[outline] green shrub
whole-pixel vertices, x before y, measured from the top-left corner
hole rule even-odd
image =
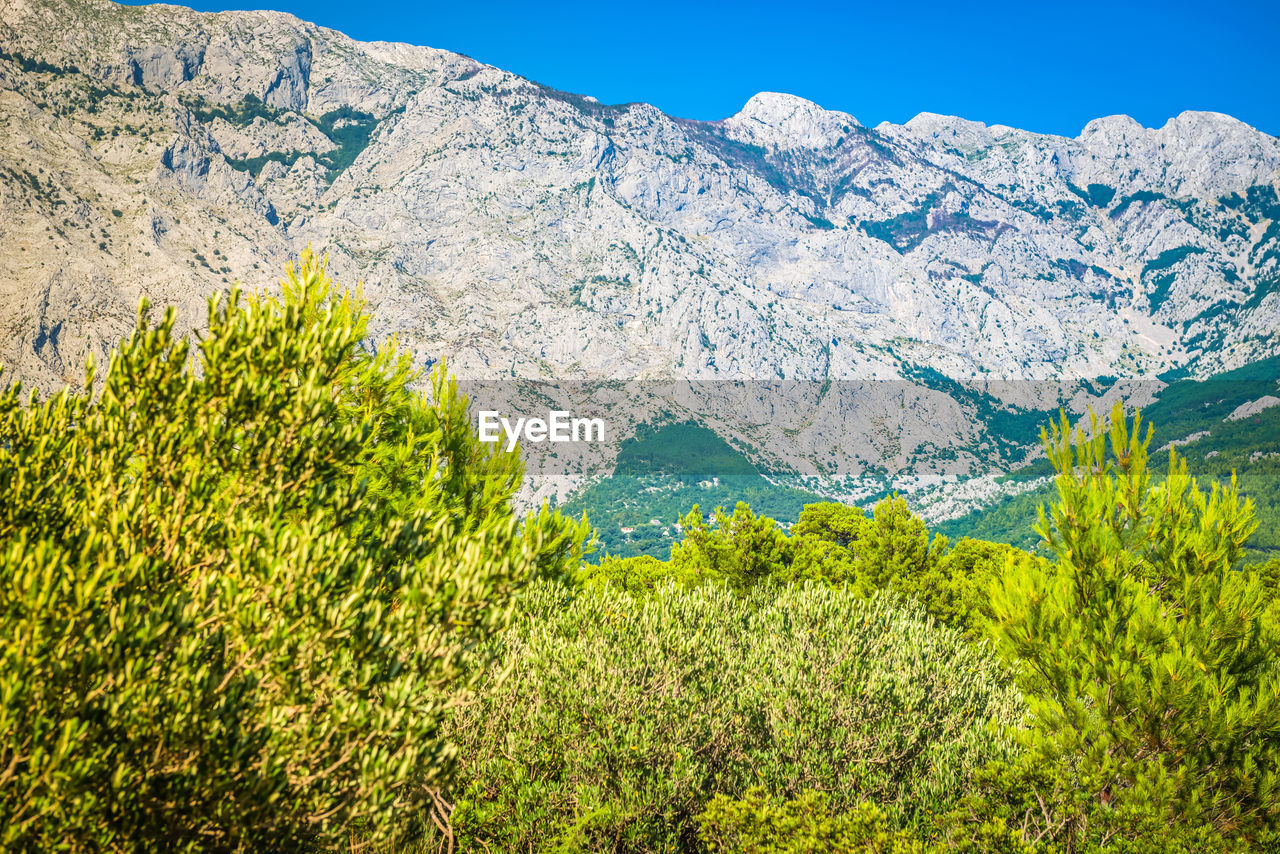
[[[930,620],[916,606],[880,596],[868,601],[820,585],[758,588],[743,596],[719,584],[685,590],[670,581],[642,599],[612,587],[579,591],[544,583],[529,589],[525,617],[502,637],[499,671],[513,674],[461,710],[449,729],[460,745],[467,787],[455,793],[454,829],[464,845],[508,851],[543,850],[665,851],[698,849],[696,819],[717,792],[738,798],[756,784],[785,797],[818,788],[832,793],[833,810],[873,799],[896,824],[927,823],[929,814],[950,808],[972,771],[994,758],[1007,758],[1009,745],[988,728],[987,721],[1010,723],[1022,712],[1019,702],[989,652]]]
[[[936,830],[913,832],[895,828],[882,809],[866,801],[846,811],[832,810],[830,797],[826,792],[806,791],[792,799],[770,798],[763,789],[756,787],[739,800],[717,795],[698,818],[701,840],[711,854],[808,854],[815,851],[830,854],[1031,854],[1036,849],[1022,840],[1020,832],[1000,817],[970,824],[954,821],[959,812],[942,817]]]
[[[1113,199],[1116,193],[1116,189],[1107,185],[1094,183],[1089,183],[1086,188],[1088,200],[1090,204],[1096,207],[1106,207]]]
[[[1058,500],[1047,514],[1042,510],[1039,532],[1053,563],[1028,562],[1010,571],[993,592],[994,631],[1015,666],[1032,714],[1032,725],[1020,735],[1027,752],[994,789],[1028,803],[1032,836],[1042,834],[1069,850],[1225,850],[1239,847],[1269,850],[1280,813],[1277,767],[1280,762],[1280,671],[1276,669],[1277,626],[1266,614],[1272,599],[1259,572],[1238,572],[1245,542],[1255,526],[1250,502],[1240,499],[1233,484],[1203,492],[1173,451],[1165,480],[1152,489],[1146,465],[1151,432],[1142,438],[1138,415],[1130,425],[1118,403],[1108,432],[1097,418],[1073,435],[1065,417],[1043,441],[1057,472]]]
[[[772,519],[757,515],[744,503],[739,503],[731,516],[718,508],[709,526],[696,505],[682,520],[684,538],[673,546],[669,562],[646,556],[625,559],[605,556],[597,566],[584,566],[577,577],[580,584],[611,584],[633,592],[651,593],[668,578],[685,587],[720,583],[740,592],[762,583],[777,585],[811,580],[838,587],[846,586],[864,598],[884,589],[917,599],[933,617],[977,637],[982,630],[986,588],[1012,558],[1031,559],[1010,546],[963,538],[952,548],[944,536],[931,537],[922,520],[913,514],[900,496],[879,501],[870,516],[857,507],[834,503],[806,504],[788,537]]]
[[[607,555],[596,565],[583,565],[575,578],[576,583],[586,586],[599,586],[610,585],[634,594],[652,594],[668,580],[673,580],[685,587],[692,587],[710,581],[705,575],[700,576],[695,572],[682,573],[670,564],[647,555],[624,558]]]
[[[145,321],[113,358],[99,397],[70,393],[24,402],[16,385],[0,395],[0,787],[0,846],[6,850],[281,851],[338,843],[356,831],[373,839],[390,837],[402,813],[421,807],[449,777],[454,749],[439,734],[446,704],[462,699],[484,660],[482,642],[508,623],[513,593],[530,575],[561,563],[578,530],[544,513],[522,530],[509,506],[521,472],[515,456],[493,452],[472,434],[464,400],[440,370],[433,379],[434,404],[406,387],[416,376],[394,345],[373,349],[363,342],[367,319],[356,294],[333,294],[322,263],[308,252],[284,283],[285,298],[211,298],[207,333],[194,349],[174,337],[172,310],[157,327]]]
[[[773,579],[791,562],[790,541],[774,520],[754,514],[746,504],[739,502],[731,517],[719,507],[714,514],[714,527],[708,526],[697,505],[681,520],[684,534],[682,541],[671,548],[670,566],[673,574],[683,580],[714,581],[723,583],[736,590],[743,591],[762,581]]]
[[[918,600],[932,617],[975,637],[981,634],[983,622],[982,608],[987,599],[986,588],[1001,573],[1010,557],[1028,558],[1009,546],[964,537],[952,547],[944,536],[931,537],[922,520],[912,513],[903,499],[895,496],[877,503],[870,517],[857,508],[838,504],[808,504],[791,532],[795,557],[788,574],[792,578],[811,578],[837,584],[848,583],[865,597],[886,589]]]
[[[941,558],[932,564],[928,573],[902,585],[902,589],[919,599],[931,615],[950,626],[964,630],[970,637],[980,637],[986,633],[987,621],[985,615],[989,598],[989,589],[1002,575],[1011,562],[1016,564],[1037,559],[1008,545],[965,537],[943,552]]]
[[[857,586],[867,595],[876,590],[891,589],[901,592],[916,592],[918,578],[930,574],[941,556],[946,540],[935,540],[932,549],[928,532],[922,520],[910,512],[904,498],[894,497],[878,502],[869,518],[860,509],[839,505],[819,505],[806,508],[792,531],[798,537],[812,537],[832,541],[844,547],[850,565],[849,570]]]
[[[819,851],[831,854],[924,854],[926,847],[911,834],[893,829],[884,813],[873,804],[862,803],[847,812],[831,813],[829,796],[820,792],[806,792],[789,801],[769,798],[762,788],[750,789],[741,800],[717,795],[699,817],[700,836],[708,851],[714,854],[808,854]]]

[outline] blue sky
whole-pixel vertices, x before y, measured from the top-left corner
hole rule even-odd
[[[519,3],[506,0],[419,2],[256,0],[200,2],[191,5],[204,10],[271,7],[337,29],[359,39],[402,41],[456,51],[557,88],[593,96],[607,103],[646,101],[675,116],[712,120],[733,114],[756,91],[789,92],[856,115],[863,123],[902,122],[925,110],[1038,131],[1076,135],[1090,118],[1124,112],[1150,127],[1186,109],[1222,111],[1280,136],[1280,5],[1273,0],[1216,0],[1212,2],[1026,2],[792,3],[601,2]]]

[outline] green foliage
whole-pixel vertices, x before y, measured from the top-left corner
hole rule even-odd
[[[892,829],[884,812],[873,804],[861,803],[849,811],[833,814],[830,807],[830,797],[822,792],[807,791],[790,800],[771,799],[761,787],[750,789],[740,800],[717,794],[698,818],[701,840],[711,854],[807,854],[819,851],[835,854],[923,854],[928,850],[912,834]]]
[[[821,496],[796,488],[772,483],[762,475],[720,476],[717,481],[691,482],[686,478],[664,476],[650,477],[613,476],[594,483],[560,506],[564,513],[574,515],[586,513],[598,530],[600,542],[613,554],[621,557],[643,555],[666,559],[681,536],[676,526],[692,505],[729,506],[745,503],[762,514],[783,523],[795,520],[806,504],[822,500]]]
[[[1100,806],[1088,791],[1071,788],[1059,766],[1025,754],[1014,761],[995,761],[975,774],[970,788],[960,799],[960,806],[938,820],[939,850],[951,852],[1010,852],[1057,854],[1061,852],[1124,852],[1128,854],[1204,854],[1208,852],[1227,854],[1258,854],[1275,850],[1274,840],[1266,837],[1253,840],[1226,837],[1205,826],[1164,822],[1160,816],[1135,811],[1118,817],[1106,805]],[[1100,820],[1089,839],[1065,838],[1071,815],[1083,815]],[[1061,810],[1060,804],[1070,804],[1071,811]]]
[[[1057,474],[1058,500],[1048,514],[1042,511],[1039,532],[1053,563],[1029,562],[1010,570],[992,592],[993,629],[1003,651],[1015,664],[1033,719],[1021,736],[1025,749],[1007,785],[1012,792],[1032,788],[1041,806],[1034,819],[1040,830],[1072,851],[1117,844],[1128,850],[1161,850],[1169,828],[1175,828],[1190,850],[1213,839],[1253,845],[1273,832],[1278,812],[1276,767],[1280,757],[1280,675],[1275,668],[1276,624],[1265,617],[1271,598],[1258,574],[1236,571],[1254,524],[1250,503],[1238,496],[1234,483],[1204,493],[1173,452],[1164,482],[1152,488],[1146,466],[1150,430],[1143,438],[1138,415],[1130,425],[1118,403],[1108,431],[1097,417],[1074,435],[1064,417],[1043,440]]]
[[[268,162],[277,162],[289,168],[306,153],[296,150],[288,152],[268,152],[262,155],[244,158],[227,158],[228,164],[234,169],[248,172],[256,178],[260,176],[263,169]]]
[[[741,592],[765,582],[772,585],[811,581],[848,589],[864,599],[883,589],[909,596],[923,604],[930,615],[973,636],[980,635],[985,588],[1017,551],[1005,545],[964,538],[952,549],[944,536],[931,538],[922,520],[911,512],[904,499],[895,496],[877,503],[870,517],[857,507],[833,503],[806,504],[789,536],[770,518],[755,514],[746,503],[739,503],[731,516],[719,507],[707,521],[697,504],[681,521],[684,539],[671,547],[671,560],[664,562],[647,556],[631,559],[607,557],[597,566],[585,566],[577,578],[584,584],[612,584],[633,592],[650,592],[666,578],[686,587],[720,583]]]
[[[660,561],[648,555],[625,558],[606,555],[597,566],[583,566],[576,579],[579,583],[593,585],[608,584],[636,593],[652,592],[669,579],[686,588],[719,583],[741,592],[767,580],[777,580],[780,574],[792,561],[791,542],[772,519],[754,514],[746,504],[740,502],[731,516],[718,507],[709,525],[697,504],[680,520],[684,538],[672,547],[670,561]]]
[[[755,589],[744,596],[716,584],[685,590],[669,582],[641,599],[608,586],[576,593],[559,585],[537,584],[524,601],[527,615],[503,637],[496,672],[512,674],[452,720],[469,785],[454,796],[453,829],[464,849],[524,850],[643,851],[697,850],[697,818],[715,793],[740,798],[754,785],[788,797],[812,788],[830,792],[832,810],[852,809],[862,800],[874,800],[896,825],[913,826],[951,807],[973,771],[992,759],[1009,758],[1008,744],[990,730],[988,721],[1012,723],[1022,710],[991,653],[888,596],[865,601],[818,585]]]
[[[916,248],[931,232],[929,225],[929,213],[939,200],[937,193],[929,195],[922,200],[918,208],[910,210],[884,221],[863,221],[859,226],[867,235],[887,243],[900,253]]]
[[[891,589],[901,592],[910,592],[919,587],[919,580],[927,575],[940,556],[938,552],[945,547],[945,540],[935,542],[936,550],[931,550],[929,535],[922,520],[912,514],[903,498],[893,497],[880,502],[874,507],[870,519],[852,507],[863,522],[853,531],[842,531],[840,536],[854,535],[845,547],[858,585],[865,592],[881,589]],[[803,514],[796,527],[796,535],[803,537],[810,530],[811,518]],[[838,504],[833,510],[834,517],[845,516],[851,521],[855,517]],[[833,518],[825,517],[823,525],[830,526]]]
[[[18,66],[22,71],[30,73],[75,74],[80,73],[78,68],[73,65],[64,67],[51,64],[43,60],[33,59],[16,52],[10,53],[0,49],[0,59],[12,62]]]
[[[1086,186],[1089,203],[1096,207],[1105,207],[1111,202],[1115,195],[1116,189],[1107,185],[1091,183]]]
[[[1111,209],[1111,219],[1119,219],[1134,202],[1141,204],[1164,200],[1166,193],[1153,192],[1148,189],[1139,189],[1139,191],[1123,197],[1116,206]]]
[[[620,447],[614,474],[635,477],[659,474],[666,474],[701,480],[712,476],[755,475],[759,472],[741,453],[712,431],[692,421],[656,425],[639,425],[635,436],[624,441]]]
[[[1153,278],[1151,291],[1147,296],[1152,313],[1164,305],[1167,301],[1173,285],[1176,281],[1176,277],[1172,272]]]
[[[210,122],[216,118],[220,118],[238,127],[246,127],[256,119],[260,118],[268,122],[274,122],[282,111],[267,106],[256,96],[250,94],[245,96],[239,104],[229,105],[211,104],[198,97],[191,100],[188,106],[195,118],[202,122]]]
[[[320,163],[331,171],[331,175],[335,177],[351,165],[359,154],[366,148],[379,121],[375,116],[345,106],[325,114],[316,122],[317,127],[338,147],[333,150],[321,155],[317,158]]]
[[[289,152],[275,151],[240,159],[228,158],[228,163],[235,169],[248,172],[257,177],[268,162],[278,162],[289,168],[303,156],[313,156],[319,165],[326,169],[329,182],[348,168],[367,146],[380,121],[376,116],[344,106],[310,121],[337,146],[326,153],[306,152],[295,150]],[[194,100],[189,105],[193,115],[203,123],[220,117],[235,126],[244,127],[259,118],[269,122],[277,121],[284,111],[268,107],[258,98],[249,94],[239,105],[211,105],[201,99]]]
[[[965,537],[944,553],[935,564],[932,572],[921,577],[908,592],[923,602],[930,614],[944,623],[964,630],[972,637],[985,635],[988,590],[1002,575],[1009,565],[1034,560],[1031,556],[1005,544]]]
[[[1082,199],[1090,206],[1103,208],[1110,204],[1116,193],[1116,189],[1107,185],[1092,183],[1088,184],[1086,188],[1082,189],[1068,181],[1067,186],[1069,190]]]
[[[1205,250],[1199,247],[1187,245],[1163,251],[1155,258],[1145,264],[1143,271],[1144,276],[1148,273],[1170,268],[1191,255],[1203,254]]]
[[[417,375],[395,344],[371,348],[359,294],[333,292],[322,262],[306,252],[284,282],[284,301],[235,293],[209,300],[208,333],[193,347],[173,335],[174,312],[153,327],[141,310],[138,328],[113,358],[98,399],[69,392],[25,403],[15,385],[0,398],[0,702],[0,846],[7,850],[284,851],[340,843],[355,829],[372,839],[390,838],[403,812],[418,809],[450,776],[454,751],[439,733],[446,707],[464,697],[486,661],[484,641],[508,624],[513,594],[532,574],[564,564],[578,530],[544,513],[522,527],[509,506],[522,472],[515,454],[494,453],[471,433],[465,402],[440,370],[432,378],[433,402],[407,388]]]
[[[939,194],[933,193],[925,197],[916,209],[910,210],[883,221],[863,221],[859,226],[867,235],[887,243],[900,253],[907,251],[919,245],[930,232],[928,215],[939,200]]]
[[[731,517],[718,507],[714,515],[714,527],[708,526],[697,504],[682,520],[684,540],[672,547],[670,565],[678,577],[721,582],[738,591],[744,591],[765,580],[772,579],[780,569],[790,564],[792,556],[790,541],[772,519],[754,514],[746,504],[739,503]]]
[[[1243,213],[1252,224],[1267,220],[1280,222],[1280,200],[1274,187],[1265,184],[1248,187],[1243,197],[1234,191],[1218,200],[1223,206]]]
[[[958,381],[929,366],[908,364],[903,366],[903,377],[926,387],[942,391],[972,412],[975,420],[983,426],[983,434],[978,444],[985,440],[1006,458],[1022,459],[1036,431],[1052,414],[1052,409],[1021,409],[1010,407],[981,386]]]
[[[997,222],[974,219],[964,211],[951,212],[937,208],[943,193],[934,191],[921,200],[918,207],[883,221],[864,221],[859,226],[867,235],[887,243],[900,253],[904,253],[921,245],[928,236],[947,231],[984,235],[989,238],[996,236],[1010,227],[1006,224]]]
[[[1021,833],[1000,817],[973,820],[960,809],[941,817],[933,830],[912,832],[898,829],[874,803],[863,802],[847,811],[832,810],[829,794],[808,790],[789,800],[771,796],[758,786],[737,800],[718,794],[699,818],[702,842],[712,854],[806,854],[819,851],[849,854],[1030,854],[1037,849],[1023,841]],[[989,774],[984,768],[978,775]]]
[[[1271,357],[1202,380],[1176,379],[1160,392],[1159,399],[1144,410],[1145,420],[1153,425],[1155,445],[1184,440],[1193,434],[1208,434],[1180,448],[1192,473],[1207,480],[1227,481],[1238,471],[1240,492],[1253,501],[1259,526],[1248,542],[1250,560],[1263,560],[1280,553],[1280,408],[1268,409],[1246,419],[1225,420],[1239,405],[1275,392],[1280,369],[1280,357]],[[938,525],[935,529],[951,537],[966,536],[1007,543],[1023,549],[1033,549],[1039,540],[1034,530],[1039,505],[1053,498],[1053,486],[1046,483],[1029,492],[1003,498],[990,506]],[[1049,459],[1041,459],[1007,476],[1013,480],[1025,480],[1054,474]]]
[[[837,504],[808,505],[792,531],[795,555],[790,578],[817,578],[831,583],[848,584],[863,597],[877,590],[888,590],[917,599],[932,617],[974,636],[981,634],[986,588],[1017,551],[1005,545],[964,538],[952,548],[945,537],[937,536],[931,540],[922,520],[913,515],[902,498],[896,497],[877,503],[870,518],[857,509]]]
[[[820,216],[811,216],[807,214],[803,214],[804,218],[813,226],[821,230],[835,230],[835,225],[829,220]]]
[[[705,576],[700,577],[694,572],[681,574],[669,562],[661,561],[649,555],[642,555],[624,558],[606,554],[597,565],[583,564],[575,578],[575,583],[585,586],[612,586],[633,594],[652,594],[672,578],[676,583],[686,587],[696,586],[709,580]]]

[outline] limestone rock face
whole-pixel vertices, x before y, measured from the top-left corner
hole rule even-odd
[[[1229,421],[1240,420],[1251,417],[1267,409],[1280,404],[1280,398],[1272,395],[1264,395],[1263,397],[1242,404],[1225,418]]]
[[[722,123],[723,128],[729,137],[751,144],[784,148],[832,149],[839,146],[854,128],[861,127],[854,117],[843,113],[824,110],[813,103],[792,95],[767,92],[753,96],[740,112]]]
[[[191,80],[200,69],[204,58],[204,46],[193,47],[186,45],[151,45],[128,49],[127,79],[132,84],[153,90],[162,91]]]
[[[932,114],[874,128],[795,96],[763,92],[722,122],[683,121],[643,104],[616,106],[553,90],[447,51],[389,43],[362,43],[280,13],[203,14],[172,6],[126,7],[103,0],[6,0],[0,28],[0,357],[7,376],[47,389],[77,380],[85,356],[103,357],[132,325],[140,297],[177,306],[184,329],[199,326],[208,293],[240,280],[255,287],[274,281],[282,262],[307,244],[326,251],[343,282],[361,280],[376,305],[376,334],[396,333],[427,363],[444,356],[462,377],[616,381],[661,378],[807,383],[840,391],[789,426],[778,456],[815,475],[918,474],[926,461],[945,479],[1000,465],[983,426],[993,407],[1044,405],[1044,386],[1105,377],[1098,390],[1179,367],[1203,375],[1280,351],[1280,141],[1224,115],[1188,112],[1153,130],[1123,116],[1095,119],[1074,140]],[[728,417],[753,405],[708,399],[708,415],[756,448],[771,440]],[[1091,397],[1065,396],[1078,409]]]

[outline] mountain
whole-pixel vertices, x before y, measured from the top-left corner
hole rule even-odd
[[[724,121],[680,120],[645,104],[610,105],[552,89],[448,51],[390,43],[363,43],[281,13],[202,13],[174,6],[125,7],[103,0],[4,0],[0,29],[0,360],[8,377],[46,390],[79,379],[86,356],[102,357],[132,326],[140,297],[176,306],[182,329],[199,328],[207,295],[234,282],[265,285],[306,244],[327,252],[340,282],[362,281],[376,308],[377,334],[398,334],[425,365],[443,356],[460,376],[484,381],[699,382],[699,404],[683,404],[674,390],[632,407],[609,403],[627,432],[656,417],[695,414],[744,452],[853,496],[883,489],[974,488],[971,478],[1007,470],[1026,450],[1001,438],[993,423],[1120,394],[1152,395],[1169,375],[1206,376],[1280,353],[1280,140],[1220,113],[1187,112],[1152,130],[1124,116],[1095,119],[1074,140],[931,114],[873,128],[789,94],[761,93]],[[745,404],[720,383],[757,383]],[[778,398],[778,382],[805,390]]]

